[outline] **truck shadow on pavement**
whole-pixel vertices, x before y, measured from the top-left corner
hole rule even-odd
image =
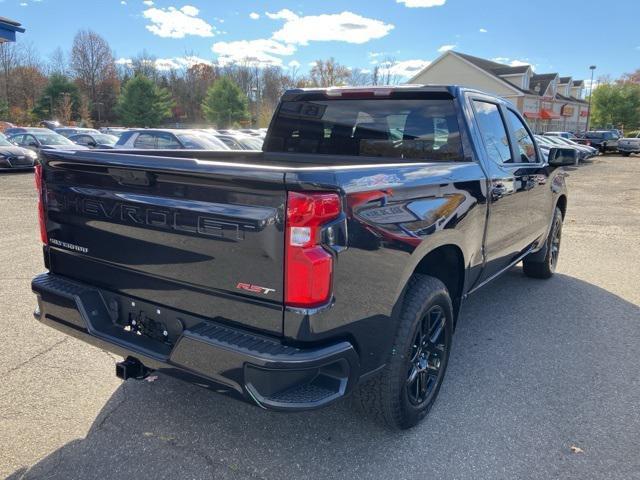
[[[450,366],[439,399],[424,423],[412,430],[396,434],[360,415],[348,399],[321,411],[292,414],[271,413],[162,375],[155,382],[123,382],[99,414],[86,437],[72,441],[28,469],[18,470],[8,478],[87,479],[142,478],[423,478],[426,472],[437,478],[630,478],[640,470],[640,461],[631,452],[640,442],[637,421],[639,413],[638,362],[640,340],[639,307],[589,283],[561,274],[548,281],[527,280],[518,267],[467,301],[455,336]],[[584,454],[570,453],[572,444],[584,449]]]

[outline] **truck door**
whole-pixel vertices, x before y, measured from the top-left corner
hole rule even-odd
[[[473,97],[471,100],[476,124],[485,149],[480,148],[480,153],[483,157],[489,180],[488,193],[489,209],[484,243],[485,265],[479,281],[489,278],[513,262],[532,242],[529,209],[529,199],[531,195],[531,167],[529,163],[524,163],[513,143],[505,118],[506,112],[500,104],[488,97]]]
[[[528,198],[528,230],[527,235],[534,240],[546,238],[551,221],[553,217],[554,199],[549,181],[549,167],[542,159],[534,143],[533,136],[520,116],[512,109],[507,106],[506,111],[507,124],[511,132],[512,144],[515,148],[519,161],[528,172],[525,179],[526,186],[529,191]]]

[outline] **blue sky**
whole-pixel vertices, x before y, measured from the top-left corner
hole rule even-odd
[[[226,63],[240,61],[248,56],[260,64],[276,64],[306,72],[314,59],[332,57],[351,67],[369,70],[378,62],[391,58],[396,62],[394,73],[407,75],[436,58],[447,48],[507,63],[530,62],[538,73],[555,72],[575,78],[588,77],[590,64],[598,65],[597,74],[615,77],[640,67],[640,37],[637,33],[640,16],[640,0],[614,0],[606,5],[600,2],[564,0],[557,1],[491,0],[408,0],[294,1],[145,0],[0,0],[0,15],[20,21],[28,31],[20,37],[19,42],[29,42],[46,58],[57,46],[68,52],[77,29],[93,29],[108,40],[120,62],[124,62],[145,50],[159,59],[159,65],[181,67],[196,59]]]

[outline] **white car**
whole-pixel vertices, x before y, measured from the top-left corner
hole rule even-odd
[[[633,137],[626,137],[619,139],[617,147],[619,152],[624,156],[628,156],[632,153],[640,153],[640,132]]]

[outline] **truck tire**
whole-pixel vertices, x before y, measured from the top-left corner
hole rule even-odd
[[[452,303],[447,289],[441,281],[435,278],[423,275],[414,275],[410,281],[400,317],[397,331],[391,352],[383,371],[359,387],[355,395],[356,404],[365,412],[372,415],[393,429],[408,429],[418,424],[429,412],[437,396],[445,374],[450,351],[453,327],[453,314]]]
[[[537,278],[546,279],[552,277],[556,268],[559,255],[563,218],[561,210],[556,206],[554,213],[552,224],[546,243],[546,254],[542,259],[534,258],[536,259],[526,258],[523,261],[523,270],[526,275],[533,278]]]
[[[631,153],[629,152],[621,152],[622,154],[622,156],[627,157],[629,157]]]

